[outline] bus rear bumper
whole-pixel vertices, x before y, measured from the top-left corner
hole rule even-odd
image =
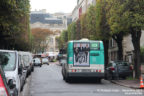
[[[84,74],[84,72],[80,73],[76,72],[69,72],[68,75],[70,77],[90,77],[103,78],[105,77],[104,73],[97,73],[93,72],[89,73],[85,72]]]

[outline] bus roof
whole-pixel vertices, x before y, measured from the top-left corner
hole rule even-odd
[[[101,42],[102,44],[102,41],[98,40],[90,40],[86,39],[88,40],[82,39],[80,40],[73,40],[68,42],[68,43],[79,42]]]

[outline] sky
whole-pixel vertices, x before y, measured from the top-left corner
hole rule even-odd
[[[71,13],[75,6],[76,6],[77,2],[77,0],[30,0],[31,7],[31,11],[34,11],[35,9],[39,10],[40,9],[46,9],[48,13],[53,13],[60,12],[67,13]]]

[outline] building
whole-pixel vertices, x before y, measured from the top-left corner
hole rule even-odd
[[[72,21],[74,21],[74,22],[78,20],[82,14],[86,13],[87,9],[92,5],[95,5],[96,4],[96,0],[77,0],[77,4],[72,13]]]
[[[124,36],[123,43],[123,59],[131,63],[133,62],[132,59],[133,61],[133,56],[134,52],[133,54],[134,48],[132,42],[131,34],[130,34],[126,36]],[[109,61],[117,60],[118,58],[117,59],[118,55],[117,57],[118,53],[117,55],[118,49],[118,47],[115,41],[113,39],[109,41],[109,51],[108,49],[109,55]],[[140,46],[143,47],[144,47],[144,41],[143,43],[144,39],[144,31],[142,31],[141,39],[140,42]]]
[[[47,39],[48,41],[47,40],[48,44],[48,47],[46,51],[50,52],[54,52],[58,51],[58,48],[57,47],[55,38],[58,36],[60,36],[60,33],[64,30],[66,30],[68,26],[72,21],[71,14],[65,13],[57,13],[53,14],[47,13],[45,9],[41,10],[36,11],[38,10],[36,10],[31,12],[30,17],[31,15],[31,20],[30,18],[31,23],[30,26],[31,24],[31,29],[36,28],[50,29],[51,30],[54,32],[54,35],[49,36]]]

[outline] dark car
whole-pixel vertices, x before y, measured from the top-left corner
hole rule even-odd
[[[40,58],[34,58],[33,60],[34,66],[40,66],[41,67],[42,66],[42,62],[41,62]]]
[[[18,96],[16,88],[16,86],[17,85],[13,84],[13,80],[12,79],[8,81],[8,84],[3,70],[0,65],[0,96]]]
[[[132,76],[133,72],[132,66],[127,62],[123,61],[114,61],[110,63],[109,63],[107,68],[106,69],[106,73],[105,71],[106,77],[106,79],[111,79],[109,80],[114,79],[118,79],[123,78],[124,79],[129,76]]]

